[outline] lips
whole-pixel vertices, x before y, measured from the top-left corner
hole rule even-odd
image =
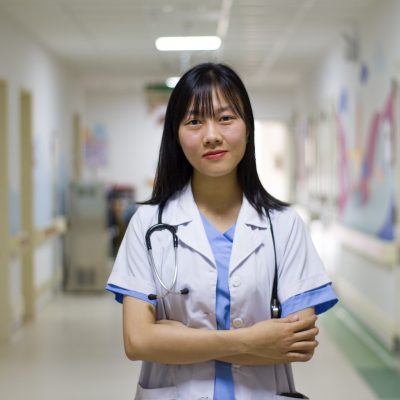
[[[227,151],[221,150],[217,151],[215,151],[207,152],[207,153],[203,155],[203,157],[209,160],[217,160],[223,158]]]

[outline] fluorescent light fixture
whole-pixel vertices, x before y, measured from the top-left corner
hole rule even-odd
[[[160,37],[155,41],[156,48],[160,51],[184,51],[207,50],[217,50],[221,45],[221,39],[216,36],[187,36],[185,37]]]
[[[181,77],[170,77],[168,78],[167,78],[165,82],[166,86],[170,88],[174,88],[178,82],[180,78]]]

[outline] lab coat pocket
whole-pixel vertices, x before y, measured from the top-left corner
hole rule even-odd
[[[164,388],[146,389],[139,384],[137,388],[135,399],[136,400],[178,400],[177,390],[175,386],[165,387]]]

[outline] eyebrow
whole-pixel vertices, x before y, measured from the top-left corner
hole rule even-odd
[[[218,114],[222,113],[223,112],[228,111],[228,110],[233,112],[233,108],[229,105],[223,107],[221,107],[217,109],[215,113]],[[193,110],[188,110],[187,114],[188,116],[193,115],[195,115],[195,110],[191,109]],[[196,115],[200,114],[202,113],[198,113]]]

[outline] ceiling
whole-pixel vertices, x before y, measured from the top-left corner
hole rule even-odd
[[[161,81],[170,76],[176,76],[193,64],[207,60],[224,62],[233,66],[245,80],[248,85],[259,87],[267,86],[290,87],[295,86],[331,43],[344,33],[355,29],[358,22],[378,0],[165,0],[0,0],[0,12],[75,69],[85,77],[117,77],[149,82]],[[223,44],[219,50],[212,52],[160,52],[155,49],[154,41],[158,36],[216,35],[222,36]]]

